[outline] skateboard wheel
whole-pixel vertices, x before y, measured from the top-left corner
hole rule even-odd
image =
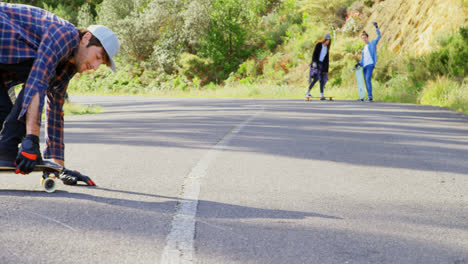
[[[55,192],[56,188],[56,182],[54,178],[50,177],[49,177],[42,180],[42,186],[46,193],[51,193]]]

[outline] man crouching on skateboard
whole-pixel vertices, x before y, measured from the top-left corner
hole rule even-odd
[[[115,70],[113,59],[119,48],[119,43],[115,33],[103,26],[91,26],[86,30],[78,30],[75,26],[51,13],[41,9],[27,5],[0,3],[0,157],[0,166],[16,166],[16,173],[27,174],[33,170],[34,166],[42,163],[42,157],[40,152],[39,139],[41,124],[41,117],[46,97],[47,103],[45,133],[46,137],[44,153],[44,157],[64,166],[63,115],[63,109],[64,99],[69,81],[77,72],[81,73],[90,70],[95,70],[103,63]],[[20,83],[24,84],[13,105],[8,92],[10,88]],[[88,185],[94,185],[94,182],[86,180]]]

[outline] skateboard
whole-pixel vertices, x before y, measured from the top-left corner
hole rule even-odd
[[[316,98],[320,99],[321,98],[323,97],[317,97],[309,96],[311,97],[307,96],[305,97],[306,99],[306,101],[311,101],[311,99]],[[325,100],[328,101],[334,101],[333,98],[334,97],[325,97]]]
[[[362,102],[363,101],[365,97],[366,85],[364,79],[363,71],[362,67],[358,67],[354,69],[356,77],[358,88],[359,98]]]
[[[32,171],[41,171],[43,172],[42,176],[41,185],[45,192],[50,193],[55,192],[56,188],[56,180],[59,179],[60,174],[63,172],[64,168],[58,164],[54,162],[50,161],[42,161],[45,163],[41,165],[36,165]],[[11,165],[5,166],[5,164],[0,164],[0,172],[3,173],[9,172],[7,173],[15,172],[16,166]]]

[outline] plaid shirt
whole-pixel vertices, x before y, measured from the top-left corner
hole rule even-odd
[[[34,59],[30,74],[24,85],[24,99],[18,120],[25,120],[25,114],[33,96],[39,94],[40,100],[39,113],[42,114],[45,98],[47,94],[46,148],[44,150],[44,158],[48,159],[52,158],[64,160],[63,125],[63,110],[64,98],[69,81],[76,72],[74,65],[69,62],[80,42],[78,29],[70,23],[44,10],[31,6],[15,4],[0,3],[0,64],[16,64],[29,59]],[[4,85],[8,88],[22,82],[14,79],[14,75],[7,75],[4,79]]]

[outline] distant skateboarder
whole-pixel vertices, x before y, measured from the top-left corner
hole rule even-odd
[[[45,142],[44,157],[64,166],[63,115],[63,109],[64,99],[69,81],[77,72],[81,73],[90,70],[96,70],[101,64],[105,64],[115,70],[115,65],[113,59],[119,48],[119,43],[115,34],[109,29],[103,26],[91,26],[86,30],[78,30],[75,26],[51,13],[41,9],[27,5],[0,3],[0,154],[0,165],[8,166],[14,164],[17,173],[27,174],[31,172],[36,164],[41,164],[42,160],[39,143],[41,116],[45,103],[43,99],[47,99]],[[23,82],[23,86],[14,104],[11,100],[7,91],[12,87]]]
[[[381,37],[380,31],[376,22],[373,22],[373,24],[376,28],[377,38],[369,42],[369,36],[365,30],[361,35],[361,38],[364,42],[366,44],[362,51],[362,56],[360,62],[356,64],[356,67],[360,66],[363,67],[364,77],[367,89],[368,95],[366,102],[373,102],[372,86],[371,79],[373,71],[377,62],[377,45]]]
[[[329,60],[329,55],[331,44],[331,38],[329,34],[325,34],[324,39],[318,41],[314,49],[312,60],[310,65],[309,82],[309,86],[307,91],[305,95],[306,98],[311,96],[310,92],[313,86],[320,80],[320,84],[321,100],[327,100],[324,96],[324,88],[328,80]]]

